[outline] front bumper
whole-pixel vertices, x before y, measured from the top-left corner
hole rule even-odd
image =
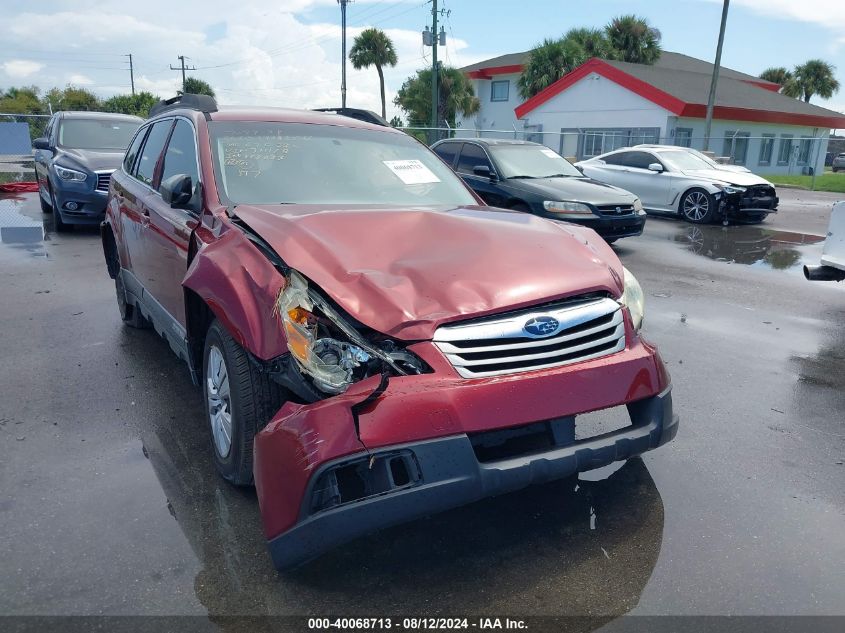
[[[469,436],[465,433],[380,448],[352,454],[324,463],[312,475],[302,501],[299,520],[292,528],[269,540],[268,544],[275,567],[282,569],[302,564],[331,548],[374,530],[467,504],[484,498],[518,490],[531,485],[562,478],[638,455],[670,441],[677,434],[678,420],[672,409],[671,386],[660,393],[628,404],[631,425],[611,433],[576,441],[573,435],[562,433],[552,449],[490,461],[480,461]],[[374,464],[399,458],[408,466],[408,474],[391,490],[325,509],[315,509],[314,499],[326,492],[320,488],[323,474],[356,462]]]
[[[54,199],[63,222],[70,224],[98,224],[103,220],[108,197],[106,192],[95,190],[91,190],[89,182],[81,183],[68,183],[63,181],[55,182],[59,179],[54,179],[52,186]],[[71,211],[64,206],[69,202],[74,202],[78,205],[77,209]]]
[[[617,239],[642,235],[647,215],[627,214],[625,215],[597,215],[593,218],[565,220],[559,216],[543,216],[553,220],[568,222],[590,228],[597,232],[600,236],[606,239]]]

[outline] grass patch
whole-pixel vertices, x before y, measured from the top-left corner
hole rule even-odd
[[[828,173],[820,174],[816,177],[815,188],[816,191],[825,191],[839,193],[845,193],[845,172],[835,173]],[[763,177],[775,184],[796,186],[801,188],[810,189],[812,184],[812,176],[806,175],[772,175]]]

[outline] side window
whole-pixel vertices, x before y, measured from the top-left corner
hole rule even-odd
[[[131,145],[127,151],[123,163],[123,168],[126,173],[132,174],[133,167],[137,156],[141,146],[149,128],[144,126],[137,134]]]
[[[606,164],[610,165],[625,166],[629,166],[627,161],[629,156],[633,152],[621,152],[607,156],[602,159]]]
[[[649,153],[643,152],[631,152],[632,156],[629,159],[629,166],[636,168],[647,170],[650,164],[657,163],[661,163],[661,161],[655,156]]]
[[[460,147],[460,143],[454,143],[448,142],[437,146],[434,150],[439,157],[451,167],[454,165],[454,159],[457,154]]]
[[[164,157],[163,168],[161,180],[163,181],[170,177],[180,174],[185,174],[190,176],[194,185],[198,182],[198,172],[195,139],[193,126],[184,119],[178,119],[171,135]]]
[[[155,123],[148,134],[147,139],[143,146],[137,166],[135,175],[138,180],[152,186],[156,165],[165,143],[169,132],[173,122],[172,120],[166,120]]]
[[[456,171],[467,174],[473,174],[473,168],[480,165],[487,165],[492,171],[493,167],[485,152],[480,146],[470,143],[464,143],[457,165]]]

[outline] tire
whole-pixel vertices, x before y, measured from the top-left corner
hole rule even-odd
[[[218,321],[214,320],[207,332],[203,357],[203,385],[206,419],[209,425],[212,453],[215,466],[223,478],[235,485],[248,486],[253,484],[253,444],[255,436],[278,410],[284,401],[284,390],[253,364],[242,347],[238,344]]]
[[[69,224],[63,221],[60,214],[58,206],[51,190],[50,194],[53,217],[54,230],[58,233],[65,233],[72,230],[72,225]]]
[[[681,216],[688,221],[697,224],[702,224],[711,222],[716,214],[716,201],[714,197],[704,189],[699,188],[695,188],[686,192],[682,197],[679,204],[679,212]]]
[[[116,249],[112,247],[109,254],[109,269],[116,271],[115,282],[115,286],[116,298],[121,319],[127,326],[137,329],[148,329],[151,325],[149,321],[143,317],[139,310],[132,304],[127,301],[126,296],[126,289],[120,271],[120,264],[117,260]]]
[[[53,212],[53,209],[50,203],[46,202],[39,191],[39,200],[42,212],[42,213],[49,214]]]

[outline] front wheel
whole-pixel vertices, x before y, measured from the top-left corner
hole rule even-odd
[[[253,484],[253,447],[254,437],[276,412],[284,401],[282,388],[271,380],[250,361],[244,350],[216,319],[209,328],[205,341],[203,361],[203,380],[207,420],[210,428],[212,451],[216,468],[225,479],[236,485],[247,486]]]
[[[62,220],[58,205],[54,196],[51,191],[51,195],[50,193],[54,228],[57,233],[64,233],[72,230],[72,226]]]
[[[714,197],[705,190],[697,188],[685,193],[680,202],[679,206],[679,210],[681,214],[687,221],[698,224],[708,223],[715,217],[717,203]]]

